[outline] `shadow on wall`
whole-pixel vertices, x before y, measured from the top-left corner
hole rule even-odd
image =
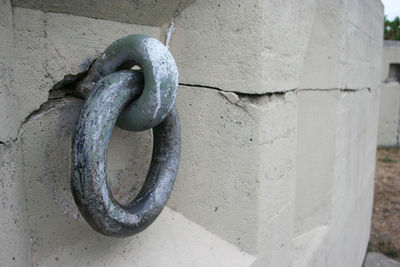
[[[34,233],[31,237],[31,242],[33,253],[32,262],[36,264],[44,263],[45,259],[50,256],[61,247],[70,254],[83,238],[92,242],[92,249],[100,239],[102,244],[97,246],[99,253],[108,253],[115,250],[124,245],[123,241],[100,236],[93,231],[81,217],[75,205],[69,188],[70,178],[70,153],[66,153],[71,147],[71,136],[76,117],[82,102],[75,99],[56,100],[51,103],[52,107],[46,112],[37,116],[24,124],[22,134],[22,155],[24,160],[25,184],[26,196],[29,213],[28,217],[30,228]],[[109,181],[114,197],[123,203],[127,202],[128,198],[132,198],[140,187],[144,180],[137,177],[145,177],[150,162],[151,140],[151,131],[136,133],[115,128],[110,141],[110,148],[107,155]],[[57,256],[62,259],[61,255]]]

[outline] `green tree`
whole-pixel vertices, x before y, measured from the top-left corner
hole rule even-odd
[[[384,39],[387,40],[400,40],[400,19],[398,16],[391,21],[387,19],[386,15],[385,17],[384,30]]]

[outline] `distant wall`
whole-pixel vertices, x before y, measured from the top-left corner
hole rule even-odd
[[[384,44],[382,59],[381,93],[380,102],[379,124],[378,139],[378,146],[387,147],[394,147],[400,145],[399,135],[400,133],[400,41],[385,41]]]

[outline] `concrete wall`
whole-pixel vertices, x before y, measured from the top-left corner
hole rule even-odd
[[[400,52],[400,41],[385,41],[382,57],[381,89],[379,120],[378,141],[378,146],[389,147],[399,146],[400,120]]]
[[[317,6],[302,77],[301,87],[298,91],[298,115],[297,171],[295,232],[296,236],[294,242],[299,260],[295,266],[360,266],[367,247],[370,223],[374,174],[379,95],[379,84],[382,43],[382,5],[377,1],[330,1],[320,0]]]
[[[381,60],[383,8],[379,0],[344,0],[238,1],[175,1],[134,6],[122,1],[115,1],[115,6],[101,9],[103,1],[97,1],[88,9],[60,1],[1,1],[0,58],[6,63],[0,73],[0,147],[1,151],[0,166],[4,215],[0,243],[9,244],[0,254],[0,265],[11,266],[344,266],[361,266],[369,234],[376,139]],[[79,215],[69,190],[70,140],[75,118],[83,101],[51,88],[66,75],[80,72],[115,39],[131,33],[144,33],[163,40],[172,20],[175,30],[168,46],[180,69],[180,85],[177,103],[182,125],[182,158],[176,183],[167,207],[153,225],[139,235],[124,239],[107,238],[95,233]],[[151,148],[151,132],[133,133],[115,128],[108,153],[108,172],[111,191],[122,202],[132,198],[141,185],[148,166]],[[128,17],[129,10],[136,13]]]

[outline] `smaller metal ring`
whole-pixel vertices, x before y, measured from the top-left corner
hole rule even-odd
[[[135,102],[128,104],[118,118],[117,125],[123,129],[135,131],[141,131],[153,128],[161,122],[167,115],[174,104],[177,95],[178,81],[178,70],[174,59],[168,49],[158,40],[149,36],[138,34],[134,34],[126,36],[115,41],[96,59],[88,71],[88,75],[81,80],[78,86],[79,90],[85,92],[90,91],[94,84],[99,80],[109,74],[122,69],[129,69],[133,66],[137,65],[141,67],[143,71],[145,81],[144,88],[139,98]]]
[[[76,203],[81,213],[86,220],[96,231],[109,236],[123,237],[135,234],[147,228],[156,218],[160,214],[168,199],[173,186],[179,165],[180,153],[180,124],[177,112],[174,105],[166,119],[153,129],[153,150],[151,164],[144,185],[134,200],[126,205],[119,204],[112,195],[108,186],[106,170],[106,156],[110,137],[118,116],[126,104],[138,97],[143,86],[143,75],[138,71],[126,70],[110,74],[98,81],[88,96],[78,116],[73,143],[71,189]]]

